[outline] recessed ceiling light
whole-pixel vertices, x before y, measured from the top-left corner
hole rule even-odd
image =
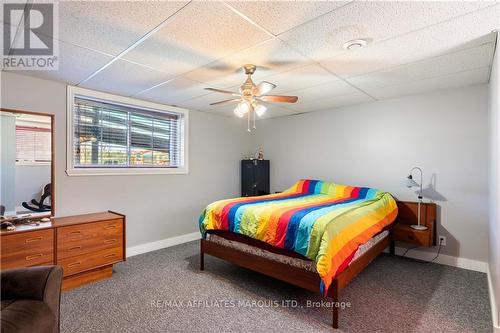
[[[352,50],[359,49],[365,46],[368,42],[367,40],[363,39],[356,39],[348,41],[347,42],[343,44],[343,48],[347,50]]]

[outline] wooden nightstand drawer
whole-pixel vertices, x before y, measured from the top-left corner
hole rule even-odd
[[[413,229],[408,225],[401,224],[397,224],[393,230],[392,236],[392,240],[397,241],[401,241],[421,246],[432,246],[432,239],[431,234],[429,230],[421,231]]]
[[[395,241],[399,241],[413,244],[417,246],[430,247],[435,245],[435,236],[437,213],[437,205],[434,203],[421,203],[419,208],[418,202],[398,201],[397,200],[398,212],[392,232],[391,241],[391,253],[394,253],[395,247]],[[418,224],[419,209],[420,211],[420,224],[428,228],[425,230],[418,230],[411,228],[411,225],[415,225]]]
[[[2,236],[1,241],[1,269],[15,268],[22,267],[26,267],[44,264],[53,264],[53,245],[54,247],[53,229],[49,229],[47,230],[39,230]]]

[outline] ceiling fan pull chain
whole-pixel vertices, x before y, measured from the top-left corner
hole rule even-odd
[[[253,121],[253,129],[256,129],[256,114],[254,109],[252,107]]]
[[[250,132],[251,132],[250,125],[250,113],[248,113],[247,116],[247,131]]]

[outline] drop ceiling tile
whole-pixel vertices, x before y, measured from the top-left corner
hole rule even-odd
[[[215,93],[209,93],[204,95],[180,102],[178,105],[185,108],[189,109],[193,109],[203,111],[208,111],[216,108],[221,106],[213,106],[209,104],[212,103],[232,98],[231,97],[223,94]]]
[[[371,45],[359,50],[348,52],[321,62],[323,66],[343,77],[350,77],[374,71],[445,54],[458,50],[475,46],[494,41],[496,35],[490,32],[499,28],[500,23],[499,15],[500,5],[474,12],[455,19],[395,38]]]
[[[136,94],[141,91],[166,81],[168,77],[165,73],[151,69],[150,68],[119,59],[100,72],[95,76],[81,85],[83,87],[99,90],[125,96],[131,96]]]
[[[116,55],[120,53],[181,8],[187,1],[157,1],[153,2],[127,1],[59,1],[59,39],[89,48]]]
[[[287,94],[292,95],[298,96],[298,102],[293,105],[294,109],[300,105],[314,102],[317,100],[323,99],[328,97],[344,95],[356,93],[360,91],[343,81],[339,79],[336,79],[328,83],[308,88],[297,90],[292,91],[288,91]]]
[[[204,82],[211,85],[222,88],[227,88],[236,85],[241,85],[246,78],[241,67],[245,64],[253,64],[257,66],[257,70],[252,77],[257,84],[262,78],[275,74],[312,63],[309,59],[301,55],[289,47],[284,43],[277,39],[271,39],[215,62],[183,75],[188,78]]]
[[[268,94],[281,94],[290,91],[294,91],[324,84],[329,82],[339,80],[336,76],[332,74],[318,65],[312,64],[284,72],[274,75],[264,77],[263,79],[278,86]]]
[[[421,61],[384,70],[378,71],[348,79],[350,83],[364,90],[368,89],[393,85],[402,84],[419,80],[442,76],[473,69],[490,66],[493,58],[494,50],[494,43],[489,43],[474,48],[468,49],[445,55],[428,59]]]
[[[493,5],[495,2],[426,2],[404,1],[364,1],[362,2],[353,2],[332,12],[280,35],[282,39],[298,50],[318,61],[324,60],[345,52],[342,46],[346,41],[359,38],[368,38],[375,42],[403,34],[462,15],[480,8]]]
[[[352,93],[336,96],[335,97],[329,96],[329,97],[306,102],[307,103],[299,103],[289,106],[288,108],[294,111],[299,112],[311,112],[316,111],[327,110],[343,106],[359,104],[367,102],[371,102],[374,100],[367,95],[358,91]]]
[[[489,82],[490,67],[483,67],[485,68],[476,69],[439,77],[402,84],[384,87],[378,87],[366,90],[368,93],[378,99],[385,99],[433,91],[448,88],[452,88],[485,83]]]
[[[113,59],[112,57],[70,44],[59,41],[58,70],[25,70],[13,71],[18,73],[32,76],[50,80],[61,81],[73,85],[78,83]]]
[[[274,34],[277,35],[294,27],[304,23],[349,3],[349,1],[258,1],[246,1],[236,2],[229,2],[229,5],[241,12],[258,24]]]
[[[178,75],[243,49],[270,38],[271,37],[243,19],[220,2],[192,2],[172,18],[171,18],[165,26],[130,52],[126,54],[125,58],[160,70]]]
[[[208,86],[226,89],[233,86],[240,86],[246,78],[243,69],[241,68],[241,64],[233,64],[224,59],[220,59],[204,66],[184,74],[183,77],[203,82]],[[257,72],[261,72],[261,68],[257,68]]]
[[[229,63],[237,66],[241,66],[248,63],[257,65],[258,69],[254,75],[256,78],[274,74],[291,69],[303,66],[312,63],[311,60],[289,47],[287,44],[278,39],[272,39],[250,48],[248,48],[225,59]]]
[[[208,92],[203,89],[207,86],[199,82],[180,77],[168,82],[150,90],[148,90],[143,93],[137,95],[137,97],[155,101],[156,102],[173,105],[179,105],[179,102],[192,98],[207,94]]]

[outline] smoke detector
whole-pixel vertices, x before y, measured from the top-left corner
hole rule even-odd
[[[364,39],[355,39],[353,40],[347,41],[347,42],[343,44],[343,48],[347,50],[354,50],[362,48],[368,43],[368,41]]]

